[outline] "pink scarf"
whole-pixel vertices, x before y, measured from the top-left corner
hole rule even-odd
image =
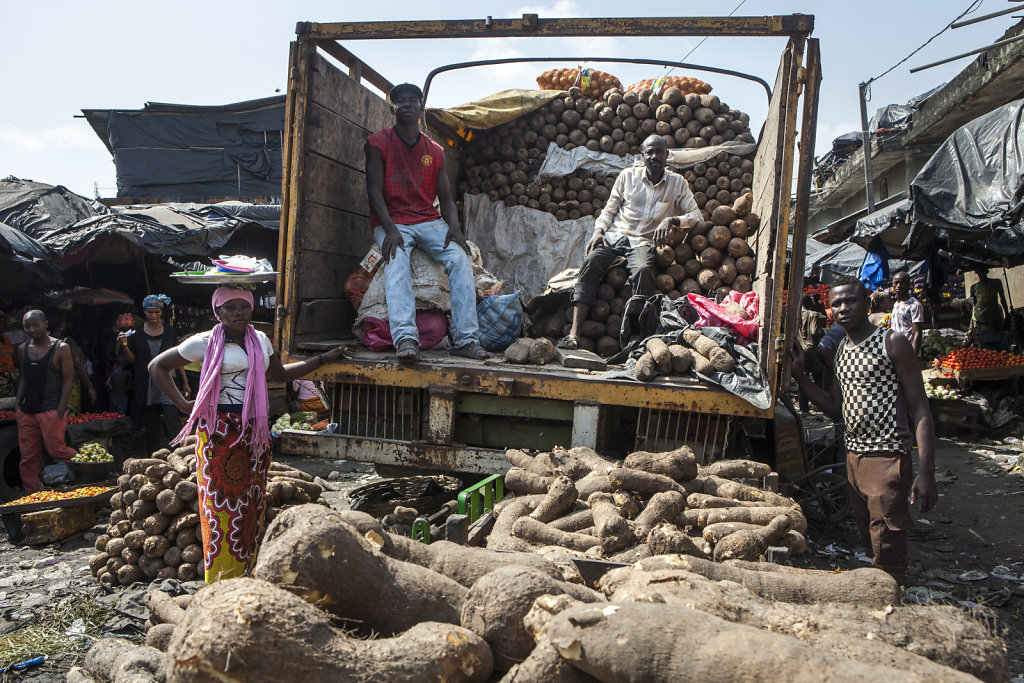
[[[249,364],[243,401],[242,423],[248,427],[235,443],[248,431],[254,452],[263,452],[271,447],[269,424],[269,402],[263,358],[263,350],[254,328],[250,324],[245,331],[244,342]],[[203,421],[212,430],[216,424],[220,385],[220,372],[224,354],[225,338],[223,323],[218,323],[213,329],[207,344],[202,365],[200,384],[190,417],[182,430],[173,441],[178,444],[191,434],[196,425]],[[221,305],[233,299],[243,299],[253,305],[253,297],[250,291],[221,286],[215,291],[212,298],[214,314]]]

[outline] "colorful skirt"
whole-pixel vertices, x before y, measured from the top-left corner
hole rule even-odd
[[[296,411],[320,413],[325,410],[325,406],[319,397],[313,397],[315,398],[300,400],[296,400],[293,405]]]
[[[205,422],[200,422],[196,432],[197,478],[205,576],[206,583],[247,575],[255,558],[257,541],[264,519],[266,485],[271,458],[271,451],[255,452],[247,434],[243,435],[241,414],[219,412],[215,428],[211,431]]]

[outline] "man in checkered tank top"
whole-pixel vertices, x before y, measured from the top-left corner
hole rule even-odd
[[[903,585],[908,564],[907,533],[911,525],[910,504],[919,503],[921,512],[931,509],[937,501],[937,489],[934,477],[934,427],[915,352],[910,342],[898,332],[877,327],[869,321],[867,292],[857,278],[843,277],[836,280],[830,291],[830,300],[836,321],[847,331],[835,354],[835,378],[831,396],[815,385],[805,374],[803,352],[798,345],[793,345],[792,370],[800,388],[827,414],[844,422],[847,453],[847,476],[853,493],[853,505],[864,542],[872,547],[874,566],[883,569]],[[919,451],[919,474],[914,478],[910,450],[915,437]]]

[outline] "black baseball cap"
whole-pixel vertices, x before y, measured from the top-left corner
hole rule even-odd
[[[392,88],[389,94],[389,98],[392,102],[403,93],[412,93],[416,95],[422,103],[424,98],[422,90],[417,85],[410,83],[401,83]]]

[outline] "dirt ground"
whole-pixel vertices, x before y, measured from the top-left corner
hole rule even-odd
[[[939,501],[934,509],[923,515],[914,510],[915,527],[910,534],[911,567],[908,576],[908,597],[930,598],[970,608],[980,605],[991,609],[997,618],[996,628],[1006,642],[1011,680],[1024,682],[1024,474],[1017,463],[1023,461],[1020,441],[968,443],[939,439],[936,457],[936,472],[939,485]],[[869,566],[871,550],[862,546],[859,533],[851,518],[831,528],[810,528],[810,552],[798,558],[795,564],[823,568]]]
[[[961,604],[967,609],[984,605],[995,615],[995,627],[1006,640],[1010,661],[1011,681],[1024,682],[1024,472],[1011,470],[1021,454],[1021,443],[969,444],[940,439],[937,457],[940,496],[937,508],[924,515],[916,515],[917,525],[911,536],[910,596],[920,599],[939,599]],[[60,543],[31,547],[10,545],[0,529],[0,668],[11,662],[13,639],[40,628],[58,634],[62,643],[56,656],[21,673],[0,674],[0,681],[63,682],[66,670],[82,657],[94,638],[109,634],[141,639],[145,613],[139,607],[143,590],[105,589],[90,575],[87,563],[95,537],[104,530],[107,511],[103,511],[94,529]],[[831,528],[812,528],[809,534],[811,547],[795,564],[831,569],[866,566],[856,527],[849,519]],[[376,479],[371,466],[352,462],[282,458],[286,462],[326,479],[331,472],[338,472],[330,482],[340,490],[324,492],[332,507],[346,507],[345,491]],[[62,608],[78,601],[100,610],[93,625],[74,622],[79,612]],[[182,590],[195,590],[196,586],[183,585]]]

